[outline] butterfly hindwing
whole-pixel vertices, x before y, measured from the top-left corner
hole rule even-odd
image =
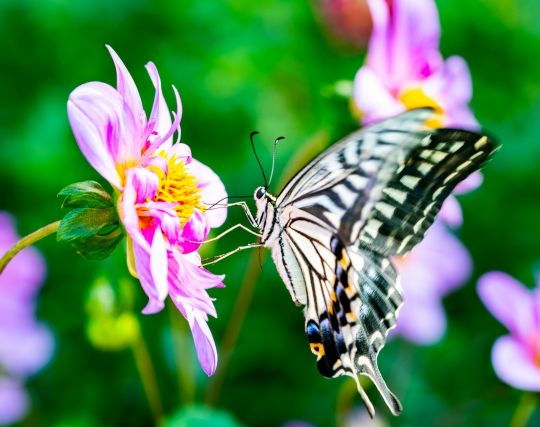
[[[331,377],[346,375],[354,378],[368,410],[373,411],[372,404],[358,382],[358,374],[369,375],[395,415],[401,411],[401,405],[384,381],[377,365],[377,354],[384,345],[388,331],[395,325],[397,312],[402,302],[401,294],[396,284],[396,273],[390,261],[378,255],[365,253],[355,247],[346,247],[337,235],[323,226],[313,227],[320,222],[316,217],[299,216],[287,224],[281,248],[294,254],[303,278],[307,284],[305,306],[306,332],[311,350],[317,358],[317,366],[322,376]]]

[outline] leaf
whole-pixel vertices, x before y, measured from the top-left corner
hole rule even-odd
[[[193,405],[181,409],[162,423],[160,427],[244,427],[244,425],[238,422],[232,415],[227,412],[199,405]]]
[[[113,206],[113,202],[111,197],[98,182],[90,180],[72,184],[64,188],[58,193],[58,197],[63,198],[62,207],[65,208],[108,208]]]

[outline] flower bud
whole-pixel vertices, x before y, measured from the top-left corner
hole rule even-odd
[[[81,255],[88,259],[100,260],[108,257],[123,237],[123,233],[112,198],[103,188],[100,184],[94,181],[86,181],[70,185],[61,190],[57,197],[63,198],[62,208],[72,208],[61,221],[57,233],[57,241],[71,244]]]

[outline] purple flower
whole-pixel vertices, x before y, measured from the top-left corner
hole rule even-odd
[[[0,277],[0,425],[14,423],[21,419],[26,413],[29,406],[29,399],[24,388],[25,379],[39,370],[49,361],[53,350],[53,337],[49,330],[44,326],[36,321],[35,311],[36,307],[35,299],[45,277],[45,267],[43,259],[35,249],[27,248],[20,253],[6,268]],[[6,213],[0,212],[0,255],[4,254],[19,238],[15,230],[12,218]]]
[[[492,349],[492,364],[497,375],[501,380],[518,389],[540,392],[540,279],[535,290],[530,290],[510,276],[502,272],[491,272],[483,275],[478,281],[478,292],[481,299],[492,315],[508,329],[511,334],[498,338]]]
[[[197,251],[211,228],[220,226],[225,220],[226,209],[207,210],[205,206],[226,198],[225,188],[219,178],[211,169],[194,159],[188,146],[179,142],[180,132],[181,104],[178,93],[173,86],[178,111],[172,118],[162,93],[160,79],[155,65],[151,62],[145,65],[156,90],[152,110],[147,119],[135,82],[114,50],[107,46],[116,66],[117,88],[101,82],[92,82],[81,85],[71,93],[68,103],[68,116],[79,147],[89,162],[116,190],[119,215],[128,235],[128,266],[132,274],[138,278],[149,299],[143,313],[154,313],[163,309],[165,298],[169,296],[190,325],[199,359],[204,370],[209,375],[213,374],[217,365],[217,354],[215,344],[207,323],[208,315],[217,316],[212,300],[207,293],[207,288],[222,287],[223,276],[214,275],[203,268]],[[173,136],[178,135],[174,144]]]
[[[479,126],[468,105],[472,96],[472,84],[468,67],[464,59],[458,56],[452,56],[445,61],[439,50],[440,28],[437,9],[433,0],[368,0],[373,23],[373,29],[369,44],[366,62],[356,74],[354,85],[354,99],[362,117],[362,124],[368,124],[394,115],[409,109],[427,106],[433,107],[442,113],[441,126],[466,128],[476,130]],[[453,227],[461,225],[462,219],[461,209],[456,199],[450,196],[443,205],[440,217]],[[462,183],[454,194],[459,194],[473,189],[480,185],[482,178],[480,172],[475,172]]]
[[[399,313],[399,320],[393,333],[401,335],[412,342],[420,344],[431,344],[440,340],[446,329],[446,318],[442,302],[443,297],[463,285],[468,279],[471,273],[472,265],[470,256],[466,249],[456,237],[448,231],[447,227],[438,219],[428,232],[424,240],[408,255],[394,259],[399,272],[404,295],[404,303]]]
[[[467,64],[460,56],[452,56],[445,61],[439,50],[440,28],[437,9],[433,0],[368,0],[373,23],[373,31],[370,39],[366,63],[357,73],[354,84],[354,98],[361,113],[364,124],[380,120],[399,113],[407,109],[425,106],[432,106],[444,112],[443,125],[477,129],[478,124],[468,107],[472,94],[472,84]]]

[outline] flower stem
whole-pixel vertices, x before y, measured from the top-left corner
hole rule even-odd
[[[54,233],[57,231],[60,223],[60,221],[56,221],[33,232],[22,238],[5,253],[0,260],[0,275],[9,263],[21,250]]]
[[[160,425],[163,418],[163,410],[155,373],[147,347],[141,335],[133,342],[131,346],[138,371],[141,377],[143,388],[147,397],[154,420],[155,426]]]
[[[522,398],[521,398],[509,424],[509,427],[525,427],[530,419],[535,410],[537,406],[537,398],[536,394],[532,393],[523,393]]]
[[[189,333],[187,321],[180,316],[178,311],[175,306],[171,304],[168,309],[170,319],[172,339],[175,363],[177,372],[178,386],[180,394],[180,399],[185,405],[193,402],[195,398],[195,382],[194,359],[191,352],[192,345],[190,343],[191,338]]]
[[[218,400],[221,387],[223,383],[234,348],[239,335],[246,315],[251,303],[256,283],[261,271],[260,265],[267,252],[261,254],[261,260],[259,260],[259,255],[258,251],[253,251],[250,256],[247,269],[229,322],[220,346],[220,362],[219,367],[209,386],[206,396],[206,403],[213,406]]]

